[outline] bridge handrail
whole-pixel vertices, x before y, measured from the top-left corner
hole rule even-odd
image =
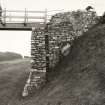
[[[5,23],[6,23],[8,18],[9,20],[16,19],[23,19],[24,24],[25,23],[28,23],[29,21],[29,19],[39,19],[43,20],[43,23],[46,24],[47,22],[47,9],[44,11],[31,11],[24,9],[26,10],[9,10],[3,9],[5,10],[0,10],[0,19]],[[11,13],[15,13],[13,12],[18,13],[25,13],[21,16],[17,15],[12,16],[14,15],[8,15],[8,12],[10,14]],[[32,14],[38,13],[36,14],[38,15],[39,12],[39,14],[43,14],[43,16],[39,16],[41,15],[38,16],[27,16],[31,13]],[[10,22],[12,22],[11,20]],[[35,22],[34,20],[33,22]],[[19,20],[19,22],[20,22],[20,21]]]
[[[6,12],[20,12],[18,13],[23,12],[24,13],[26,11],[22,10],[6,10]],[[27,10],[27,12],[32,13],[45,13],[45,11],[35,11]],[[0,12],[5,12],[5,10],[0,10]]]
[[[50,13],[58,11],[57,12],[65,11],[63,10],[53,10],[49,11],[46,9],[43,11],[37,11],[27,10],[25,7],[25,10],[7,10],[6,8],[2,10],[0,10],[0,20],[1,20],[5,23],[11,23],[16,22],[12,20],[14,19],[23,19],[23,21],[21,21],[19,20],[19,24],[21,22],[25,23],[29,23],[30,21],[28,20],[32,19],[33,21],[30,22],[36,22],[34,21],[39,19],[40,21],[39,22],[46,24],[48,22],[52,15],[50,15]],[[15,14],[11,15],[11,13],[16,13],[14,14],[18,13],[22,13],[22,16],[18,15],[13,15]],[[28,16],[31,14],[36,14],[39,16]],[[41,17],[40,14],[43,14]]]
[[[28,19],[45,19],[45,17],[43,16],[44,17],[40,16],[28,16]],[[2,18],[6,17],[7,18],[11,18],[9,17],[14,18],[22,18],[22,19],[26,16],[14,16],[10,15],[12,16],[7,15],[5,16],[1,16]]]

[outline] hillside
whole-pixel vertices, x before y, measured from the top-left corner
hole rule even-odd
[[[105,25],[100,25],[91,29],[82,36],[81,36],[77,39],[74,40],[72,48],[69,55],[59,64],[56,66],[54,72],[51,72],[49,76],[50,81],[46,85],[43,89],[37,91],[32,95],[34,96],[23,98],[19,96],[21,96],[21,92],[25,83],[26,77],[27,79],[27,74],[24,72],[19,72],[22,70],[28,70],[29,65],[26,64],[28,63],[20,63],[16,65],[14,65],[14,69],[10,68],[9,70],[11,71],[10,73],[5,71],[4,74],[0,74],[0,91],[1,89],[0,96],[0,103],[3,102],[0,105],[6,105],[7,103],[10,105],[60,105],[62,102],[62,105],[104,105],[105,103]],[[6,84],[9,83],[9,85]],[[5,67],[4,70],[6,69]],[[5,80],[6,82],[3,81]],[[8,88],[8,93],[7,91]]]
[[[0,61],[6,61],[18,59],[22,59],[22,56],[19,54],[12,52],[0,52]]]
[[[27,60],[23,59],[25,60],[19,60],[4,62],[0,62],[0,105],[12,105],[10,104],[8,104],[12,102],[12,104],[15,103],[18,99],[18,102],[21,98],[21,93],[23,89],[24,85],[26,81],[26,79],[28,76],[30,68],[30,62],[31,61]]]
[[[75,40],[74,41],[70,54],[56,67],[55,72],[50,74],[50,82],[39,92],[37,91],[34,96],[30,98],[27,100],[23,100],[24,105],[35,105],[33,104],[40,105],[45,105],[49,104],[54,105],[58,103],[58,105],[61,103],[64,105],[104,105],[105,101],[105,56],[105,25],[100,25],[98,26],[97,26],[85,33],[84,34],[84,35]]]

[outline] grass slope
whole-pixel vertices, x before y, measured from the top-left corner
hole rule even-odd
[[[38,92],[36,92],[35,96],[28,100],[23,103],[26,105],[35,105],[33,104],[40,105],[46,105],[49,103],[52,105],[58,104],[59,105],[61,103],[64,105],[104,105],[105,103],[105,25],[100,25],[91,29],[86,33],[84,33],[84,35],[74,41],[71,52],[67,58],[66,58],[56,67],[55,72],[50,74],[50,78],[51,80],[42,91]]]
[[[97,26],[90,30],[82,36],[74,41],[70,54],[56,67],[54,72],[50,73],[50,80],[48,84],[41,90],[36,91],[36,92],[33,96],[29,98],[23,99],[19,96],[21,90],[22,90],[26,75],[25,73],[20,71],[25,71],[22,69],[27,69],[28,65],[24,63],[17,64],[16,66],[17,67],[12,70],[10,68],[10,72],[4,72],[4,75],[0,75],[0,98],[2,98],[2,103],[9,103],[9,105],[60,105],[61,102],[62,104],[63,105],[104,105],[105,103],[105,25],[99,25],[101,26]],[[5,104],[0,104],[1,105],[7,105]],[[7,101],[8,99],[8,102],[4,102]],[[23,73],[24,75],[21,74]],[[4,78],[6,77],[7,79]]]
[[[28,73],[30,69],[30,62],[27,60],[16,60],[18,61],[14,60],[16,61],[1,62],[0,65],[0,105],[11,105],[11,103],[15,105],[15,101],[17,103],[16,101],[18,100],[18,102],[21,98],[21,93],[23,89],[24,85],[26,81],[26,78],[28,78]]]

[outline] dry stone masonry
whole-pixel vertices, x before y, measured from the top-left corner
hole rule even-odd
[[[72,24],[69,22],[62,22],[58,24],[57,24],[52,27],[52,24],[48,24],[48,28],[49,42],[49,60],[50,58],[49,63],[50,67],[54,67],[59,61],[61,57],[61,50],[64,45],[66,45],[66,43],[70,43],[71,40],[73,40],[74,31],[73,30]]]
[[[38,89],[40,88],[43,83],[44,85],[46,78],[45,80],[46,70],[46,57],[45,42],[44,29],[34,29],[33,27],[32,31],[31,44],[31,59],[32,57],[31,66],[31,70],[29,76],[29,77],[26,84],[24,88],[23,94],[21,95],[26,96],[29,94],[29,90],[31,93],[32,89],[36,89],[34,88]]]
[[[47,66],[51,67],[49,68],[54,68],[57,63],[59,62],[62,57],[63,54],[61,53],[65,51],[62,51],[62,50],[65,45],[71,45],[73,40],[76,38],[78,38],[80,36],[90,28],[97,23],[97,17],[96,12],[92,11],[83,11],[80,10],[76,11],[62,13],[59,13],[53,16],[52,17],[50,21],[46,26],[44,29],[34,29],[32,30],[31,47],[31,55],[32,59],[31,68],[30,74],[27,82],[24,88],[23,96],[24,96],[28,95],[28,91],[32,89],[32,87],[37,88],[39,88],[45,84],[46,76],[46,71],[48,67]],[[48,40],[48,47],[46,44],[46,34],[48,37],[47,42]],[[50,59],[47,59],[48,58]]]
[[[47,33],[49,36],[49,55],[50,53],[49,58],[50,60],[49,61],[50,67],[53,67],[58,63],[62,56],[62,49],[65,45],[69,44],[71,45],[73,40],[76,38],[78,38],[80,36],[90,28],[97,23],[97,16],[95,11],[85,11],[77,10],[79,11],[75,11],[63,13],[59,13],[53,16],[52,17],[50,21],[47,25],[47,31],[48,29]]]

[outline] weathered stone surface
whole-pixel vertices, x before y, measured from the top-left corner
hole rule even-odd
[[[46,56],[50,55],[49,56],[49,67],[51,68],[55,67],[55,66],[59,61],[62,55],[62,49],[67,43],[72,44],[72,41],[80,36],[85,32],[91,27],[98,22],[96,20],[97,17],[95,12],[87,11],[82,11],[78,10],[78,11],[69,12],[56,14],[57,15],[52,16],[51,21],[46,25],[45,29],[35,29],[32,31],[31,46],[31,56],[33,60],[31,64],[32,65],[31,67],[32,69],[29,77],[30,81],[28,86],[32,87],[33,86],[37,88],[40,88],[41,84],[45,83],[46,73]],[[45,39],[45,35],[48,35],[49,37],[49,54],[46,54],[47,50],[46,52]]]

